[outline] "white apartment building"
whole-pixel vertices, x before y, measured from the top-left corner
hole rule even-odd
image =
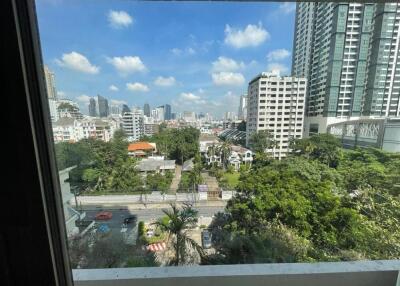
[[[128,137],[129,142],[130,141],[136,141],[140,139],[144,134],[144,121],[143,116],[144,118],[143,111],[141,110],[134,110],[131,112],[127,112],[123,114],[122,119],[122,128]]]
[[[62,142],[76,142],[83,139],[87,139],[92,138],[108,142],[112,139],[114,132],[119,129],[119,125],[117,121],[113,119],[105,120],[101,120],[97,118],[87,118],[80,120],[76,119],[72,117],[63,117],[56,121],[53,125],[53,138],[55,143]]]
[[[276,159],[280,159],[286,156],[289,151],[289,140],[292,138],[302,138],[304,118],[306,87],[306,79],[286,76],[282,77],[276,72],[271,73],[262,73],[250,81],[248,88],[248,99],[246,141],[246,145],[249,145],[249,138],[256,132],[266,130],[270,133],[277,144],[275,148],[266,150],[269,153]]]

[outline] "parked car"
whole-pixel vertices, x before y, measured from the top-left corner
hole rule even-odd
[[[98,213],[97,213],[95,217],[96,220],[108,220],[112,218],[112,213],[107,211],[102,211]]]
[[[211,235],[209,231],[208,230],[204,230],[203,232],[202,230],[202,245],[204,249],[206,249],[211,248],[212,244],[211,246]]]
[[[137,220],[137,215],[129,215],[128,217],[124,218],[124,224],[128,224],[133,223],[135,224]]]

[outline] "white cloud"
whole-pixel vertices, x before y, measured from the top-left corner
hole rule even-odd
[[[92,74],[96,74],[98,73],[100,69],[98,66],[92,65],[86,57],[78,52],[72,51],[71,53],[63,54],[61,60],[60,59],[56,59],[56,63],[61,66],[64,67],[70,68],[70,69],[86,73]]]
[[[114,85],[110,85],[109,88],[110,91],[119,91],[119,88],[118,87]]]
[[[91,98],[90,96],[83,94],[81,95],[76,97],[76,100],[80,102],[85,104],[89,104],[89,102]]]
[[[181,49],[177,48],[174,48],[170,50],[174,55],[181,55],[183,51]]]
[[[212,70],[215,72],[232,71],[236,71],[239,69],[244,68],[244,63],[242,62],[239,63],[234,60],[233,59],[221,56],[220,56],[216,62],[215,60],[212,64]]]
[[[176,82],[175,78],[171,76],[169,77],[165,77],[159,76],[154,82],[155,85],[162,86],[172,86],[176,84]]]
[[[213,72],[212,77],[214,84],[219,85],[236,85],[236,86],[244,84],[245,80],[244,76],[240,73],[226,72],[220,72],[218,73],[214,73]]]
[[[267,57],[268,61],[279,61],[284,59],[290,56],[290,52],[288,50],[284,49],[276,49],[278,50],[274,50],[268,53]]]
[[[63,91],[57,91],[57,97],[60,98],[64,98],[66,95],[67,94]]]
[[[130,26],[133,22],[133,19],[127,12],[123,11],[116,11],[110,10],[108,14],[108,20],[111,26],[115,28],[122,28]]]
[[[192,93],[184,93],[184,92],[180,94],[180,98],[183,102],[184,104],[187,103],[193,103],[199,105],[203,105],[207,104],[206,100],[202,99],[201,97],[196,95]]]
[[[146,67],[140,58],[141,57],[135,56],[125,56],[123,57],[119,57],[107,58],[108,63],[109,63],[115,67],[121,74],[127,74],[137,72],[144,72],[148,69]]]
[[[201,94],[205,93],[205,90],[201,88],[200,89],[199,87],[198,92]]]
[[[189,48],[186,49],[187,53],[190,55],[196,54],[196,52],[194,48],[189,47]]]
[[[296,3],[286,2],[279,5],[279,11],[280,11],[285,14],[289,14],[295,11],[296,9]]]
[[[113,99],[109,101],[111,102],[110,103],[114,105],[118,105],[127,104],[127,102],[123,100],[117,100]]]
[[[287,66],[280,63],[269,63],[267,66],[267,71],[277,71],[282,75],[284,75],[288,73],[289,72],[289,68]]]
[[[196,54],[196,50],[195,49],[191,47],[188,47],[184,49],[176,48],[171,49],[170,52],[176,56],[185,55],[192,55]]]
[[[236,48],[253,47],[258,46],[270,38],[269,32],[263,28],[261,24],[255,25],[249,24],[244,30],[232,28],[232,27],[226,24],[225,31],[225,43]]]
[[[200,99],[200,97],[195,95],[196,94],[190,93],[181,93],[180,97],[182,98],[180,99],[191,101],[195,101]]]
[[[148,86],[144,84],[137,82],[133,83],[128,83],[126,84],[126,88],[131,91],[146,92],[150,91],[149,90]]]

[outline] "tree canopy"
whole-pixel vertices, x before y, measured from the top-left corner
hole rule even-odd
[[[291,145],[294,151],[293,155],[280,161],[273,161],[253,169],[240,177],[236,195],[228,203],[225,213],[215,217],[211,227],[217,252],[206,259],[203,263],[238,263],[327,261],[369,259],[400,259],[400,206],[398,185],[400,177],[400,156],[375,149],[343,150],[336,139],[329,135],[320,135],[307,139],[295,140]]]

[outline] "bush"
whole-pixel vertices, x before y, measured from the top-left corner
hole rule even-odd
[[[143,220],[142,222],[141,220],[138,224],[138,233],[139,237],[142,237],[145,233],[145,228]]]

